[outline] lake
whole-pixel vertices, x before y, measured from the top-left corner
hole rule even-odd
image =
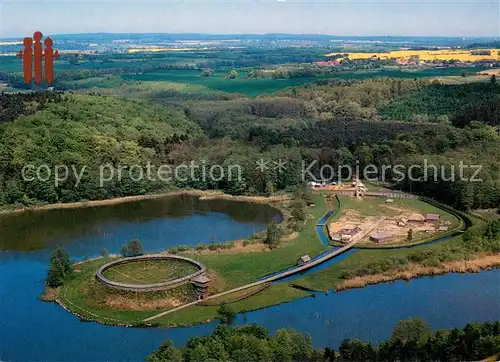
[[[67,210],[57,210],[0,216],[0,361],[57,360],[87,361],[92,360],[142,360],[165,339],[171,339],[177,344],[185,343],[189,337],[209,334],[217,323],[165,330],[112,327],[81,321],[54,303],[43,303],[37,299],[42,291],[51,249],[58,244],[63,244],[74,260],[97,255],[105,248],[116,254],[124,242],[133,237],[142,240],[146,251],[160,251],[175,245],[220,242],[243,237],[264,229],[267,222],[280,216],[278,211],[266,205],[215,200],[203,201],[193,197],[174,197],[108,206]],[[259,323],[273,332],[277,329],[289,327],[312,335],[315,346],[338,346],[342,339],[356,337],[375,342],[387,338],[398,319],[420,316],[434,328],[462,327],[469,321],[500,320],[500,269],[475,274],[454,274],[405,282],[388,283],[345,292],[322,294],[237,316],[236,323]]]

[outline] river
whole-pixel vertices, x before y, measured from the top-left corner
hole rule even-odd
[[[0,361],[57,360],[87,361],[94,360],[142,360],[165,339],[171,339],[178,344],[185,343],[189,337],[208,334],[217,323],[165,330],[112,327],[81,321],[54,303],[44,303],[37,299],[42,290],[50,251],[56,244],[63,244],[74,260],[96,255],[105,247],[111,252],[118,252],[122,244],[133,236],[141,239],[147,251],[159,251],[175,245],[220,242],[246,236],[263,229],[268,221],[280,215],[267,205],[237,203],[228,201],[200,201],[196,198],[184,197],[170,199],[150,200],[111,206],[70,210],[56,210],[0,217]],[[338,346],[342,339],[357,337],[374,342],[387,338],[398,319],[418,316],[423,318],[434,328],[461,327],[469,321],[500,320],[500,269],[476,274],[453,274],[404,282],[389,283],[339,293],[317,294],[313,297],[240,315],[236,318],[236,323],[259,323],[273,332],[277,329],[289,327],[312,335],[315,346]]]

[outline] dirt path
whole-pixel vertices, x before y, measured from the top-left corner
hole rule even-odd
[[[371,224],[363,225],[366,226],[365,231],[353,237],[353,240],[356,242],[360,241],[374,229],[383,222],[384,222],[386,218],[384,215],[382,218],[381,216],[378,220]]]

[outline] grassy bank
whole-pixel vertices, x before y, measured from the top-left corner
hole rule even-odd
[[[244,313],[248,311],[262,309],[271,306],[289,302],[301,298],[310,296],[310,293],[291,287],[287,284],[274,284],[269,287],[248,298],[230,304],[232,308],[236,313]],[[178,326],[186,326],[211,321],[219,318],[218,312],[219,306],[208,306],[196,305],[157,319],[156,322],[161,326],[167,327]]]
[[[26,212],[81,208],[114,205],[139,201],[187,195],[188,196],[197,196],[203,199],[220,200],[228,200],[255,203],[272,203],[286,200],[289,196],[275,196],[271,197],[251,196],[235,196],[227,194],[221,191],[213,190],[182,189],[167,192],[133,196],[128,196],[102,200],[97,200],[66,203],[61,203],[37,205],[29,207],[11,209],[7,208],[0,211],[0,215],[5,214],[12,214]]]
[[[327,206],[323,195],[317,193],[314,197],[315,205],[307,210],[309,214],[303,229],[294,240],[284,242],[275,249],[271,250],[240,253],[234,250],[222,250],[216,253],[189,253],[189,257],[200,261],[213,273],[217,276],[217,282],[221,290],[227,290],[256,281],[261,277],[296,264],[298,258],[306,253],[313,256],[328,248],[321,244],[315,231],[315,222],[327,212]],[[66,282],[59,292],[59,302],[70,311],[85,318],[108,324],[117,324],[130,325],[139,324],[144,319],[165,310],[172,309],[166,306],[152,310],[142,311],[121,310],[107,307],[95,302],[95,293],[88,293],[96,288],[100,292],[104,292],[95,286],[94,273],[100,267],[111,259],[103,258],[82,263],[81,270]],[[276,284],[259,291],[249,297],[231,304],[236,313],[265,307],[286,302],[309,295],[309,293],[290,287],[286,284]],[[161,318],[156,321],[160,326],[185,325],[199,323],[216,318],[219,306],[194,306]]]
[[[407,280],[419,276],[444,274],[450,272],[474,272],[500,266],[500,258],[497,253],[500,248],[500,240],[492,240],[484,237],[466,241],[462,236],[457,236],[435,244],[423,245],[415,248],[359,250],[349,257],[330,267],[295,280],[293,284],[308,289],[318,291],[326,291],[332,289],[340,290],[401,279]],[[477,229],[483,225],[475,225]]]
[[[144,312],[140,311],[124,311],[103,306],[98,303],[89,292],[90,284],[95,281],[94,275],[97,269],[113,259],[107,258],[101,258],[94,260],[85,262],[80,265],[80,272],[75,272],[65,283],[60,289],[58,294],[57,301],[69,311],[84,319],[97,321],[104,324],[123,325],[133,325],[138,323],[145,318],[155,314],[155,311]]]
[[[393,249],[358,250],[349,257],[332,266],[294,280],[293,284],[306,290],[325,291],[332,289],[339,290],[398,279],[407,279],[422,275],[431,275],[455,271],[469,272],[500,265],[500,257],[491,255],[496,243],[475,238],[473,244],[458,236],[435,244],[423,245],[417,248]],[[326,201],[323,193],[316,193],[313,198],[315,204],[307,209],[308,217],[303,228],[292,240],[284,241],[275,249],[257,249],[250,245],[243,251],[236,248],[209,252],[205,251],[190,251],[188,256],[203,263],[208,268],[213,280],[217,283],[217,292],[231,289],[257,281],[261,277],[289,267],[296,264],[298,258],[304,254],[315,255],[329,248],[320,242],[316,233],[315,226],[318,220],[333,206],[338,208],[340,212],[347,212],[346,203],[340,205]],[[82,264],[81,272],[74,275],[59,291],[59,301],[70,311],[86,318],[109,324],[140,324],[143,319],[175,307],[175,303],[165,304],[147,304],[154,307],[147,310],[126,310],[106,307],[96,302],[94,294],[88,292],[96,289],[93,276],[95,271],[110,259],[98,259]],[[273,284],[266,288],[251,289],[222,298],[219,302],[229,302],[236,313],[258,309],[287,302],[311,295],[306,291],[291,287],[287,282]],[[155,324],[162,327],[183,326],[206,322],[218,318],[218,303],[206,303],[209,305],[195,305],[156,319]],[[185,303],[192,299],[184,290],[174,296],[177,302]],[[356,206],[363,213],[375,212],[376,206],[363,208],[360,203]],[[484,225],[476,219],[472,229],[482,230]],[[420,202],[419,206],[434,211],[434,206]],[[335,214],[329,220],[335,219],[339,214]],[[173,295],[165,296],[172,301]],[[404,202],[417,202],[414,200],[405,200]],[[456,216],[449,214],[450,219]]]
[[[293,241],[285,243],[274,250],[243,253],[239,253],[232,251],[216,253],[212,253],[207,255],[199,254],[190,254],[186,256],[196,259],[201,262],[209,268],[217,272],[220,277],[226,282],[227,289],[236,287],[256,281],[260,277],[289,267],[296,264],[297,260],[306,253],[312,256],[316,255],[329,248],[319,241],[315,228],[316,222],[326,213],[328,209],[323,195],[317,194],[314,198],[315,206],[308,208],[309,217],[303,229]]]

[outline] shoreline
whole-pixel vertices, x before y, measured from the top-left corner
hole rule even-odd
[[[455,273],[461,274],[478,273],[500,268],[500,255],[484,255],[481,257],[466,261],[460,261],[450,262],[441,267],[419,267],[423,270],[403,271],[399,271],[393,275],[379,274],[353,278],[326,291],[319,291],[311,289],[303,290],[310,295],[282,302],[245,310],[236,314],[241,314],[256,311],[288,303],[306,298],[314,297],[317,293],[328,293],[333,292],[338,293],[352,289],[359,289],[379,284],[395,282],[399,280],[406,281],[426,277],[438,276]],[[212,317],[205,320],[192,323],[184,323],[170,324],[167,326],[159,326],[155,323],[149,324],[142,323],[112,322],[110,318],[96,315],[88,311],[85,311],[93,316],[83,315],[68,306],[58,296],[50,302],[54,302],[63,308],[83,321],[92,322],[103,325],[112,326],[134,328],[156,328],[160,329],[181,328],[187,328],[199,325],[210,323],[219,318]],[[290,283],[289,288],[298,288]],[[259,290],[256,294],[260,293],[263,290]],[[77,305],[72,307],[80,308]],[[462,267],[457,265],[462,263]],[[102,321],[103,318],[108,321]]]
[[[500,255],[488,254],[469,260],[463,260],[447,262],[438,267],[426,267],[419,264],[410,264],[408,270],[396,270],[391,276],[385,273],[355,277],[347,280],[342,283],[336,285],[333,289],[337,292],[352,289],[363,288],[370,285],[373,285],[401,280],[409,281],[420,277],[437,276],[452,273],[461,273],[459,274],[475,273],[500,268]]]
[[[28,212],[71,209],[115,205],[140,201],[157,199],[180,196],[196,196],[203,200],[227,200],[239,202],[245,202],[267,204],[284,201],[293,198],[287,195],[267,197],[263,196],[230,195],[221,191],[213,190],[182,189],[163,193],[129,196],[101,200],[83,201],[68,203],[61,203],[38,205],[22,208],[0,210],[0,216],[4,215],[17,214]]]

